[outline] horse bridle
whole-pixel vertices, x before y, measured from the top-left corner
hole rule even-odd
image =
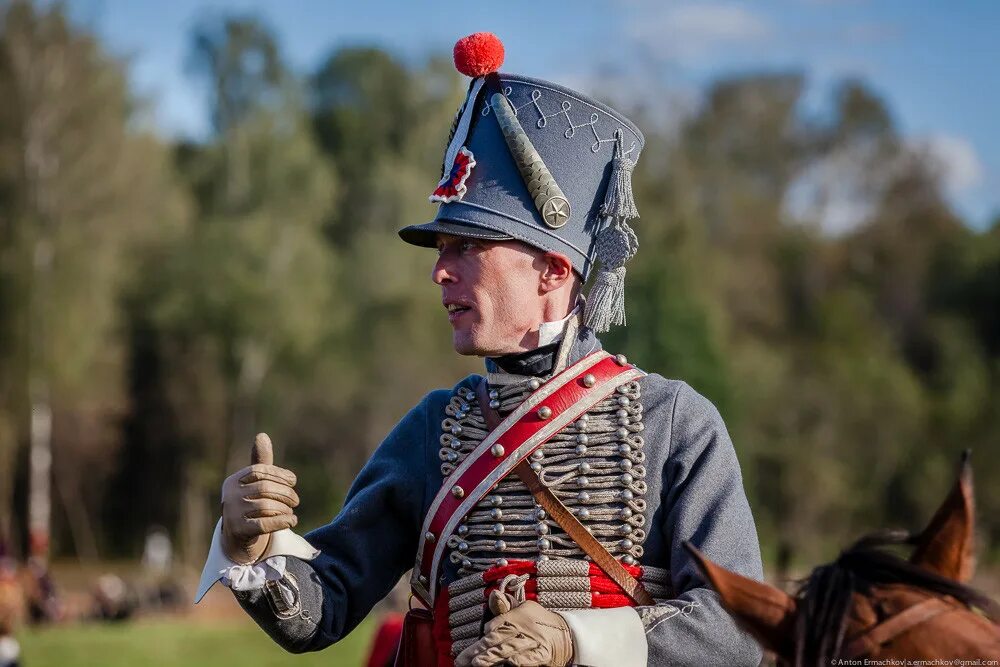
[[[867,631],[849,641],[840,654],[846,659],[852,659],[872,654],[879,647],[920,624],[928,621],[951,609],[952,605],[939,598],[928,598],[907,608],[900,612],[891,616]]]

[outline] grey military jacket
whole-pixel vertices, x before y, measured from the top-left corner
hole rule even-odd
[[[731,619],[683,546],[688,540],[720,565],[754,579],[763,578],[755,526],[743,487],[739,464],[724,423],[714,406],[685,383],[649,373],[636,383],[632,402],[618,398],[626,409],[612,405],[632,432],[618,429],[632,447],[611,443],[641,465],[626,463],[628,474],[614,470],[605,485],[593,471],[601,469],[600,435],[592,435],[590,450],[578,458],[588,460],[588,479],[565,475],[567,505],[584,498],[598,521],[592,531],[618,558],[668,572],[668,593],[654,594],[656,606],[636,608],[646,639],[647,665],[758,665],[762,657],[759,648]],[[341,512],[330,523],[307,534],[305,539],[321,553],[310,562],[289,557],[284,578],[255,591],[233,591],[242,607],[281,646],[294,653],[319,650],[347,636],[413,565],[423,519],[456,456],[442,445],[450,444],[462,455],[453,435],[457,416],[464,416],[462,402],[482,378],[470,375],[452,389],[432,391],[395,426],[354,480]],[[443,586],[503,558],[574,558],[553,532],[541,540],[504,536],[503,544],[473,539],[477,525],[472,522],[466,538],[452,537],[454,548],[441,574]],[[562,345],[567,364],[601,347],[592,331],[583,329]],[[601,498],[613,498],[632,526],[640,526],[631,535],[619,534],[600,503]],[[546,458],[564,463],[573,456],[542,454],[535,469],[545,474]],[[565,440],[569,446],[587,439],[571,433]],[[487,361],[492,386],[498,369]],[[641,422],[641,439],[636,440],[636,412]],[[505,481],[514,495],[520,480]],[[623,479],[630,485],[623,490],[613,486]],[[487,544],[477,554],[474,544]]]

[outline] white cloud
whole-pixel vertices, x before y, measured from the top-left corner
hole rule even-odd
[[[949,194],[955,196],[966,192],[980,185],[984,178],[984,167],[973,145],[965,138],[954,135],[939,133],[917,138],[913,142],[915,148],[927,156],[937,170]]]
[[[783,210],[792,220],[817,225],[826,235],[837,236],[850,232],[866,221],[874,212],[877,199],[892,171],[891,165],[882,165],[883,169],[872,169],[870,165],[880,162],[877,145],[867,142],[859,142],[836,150],[804,169],[790,186],[783,201]]]
[[[648,12],[643,11],[630,22],[628,29],[631,36],[638,40],[654,54],[666,60],[694,58],[702,57],[722,47],[760,42],[773,34],[775,28],[766,19],[740,6],[731,4],[708,4],[701,3],[670,6],[661,6]]]

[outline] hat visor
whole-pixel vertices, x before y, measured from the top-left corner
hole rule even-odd
[[[418,225],[412,225],[401,229],[398,233],[401,239],[408,243],[416,246],[432,248],[437,246],[437,235],[444,234],[456,236],[498,241],[515,239],[513,237],[504,233],[466,223],[458,223],[445,220],[436,220]]]

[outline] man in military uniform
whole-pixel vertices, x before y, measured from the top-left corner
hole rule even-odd
[[[259,435],[255,464],[232,475],[223,484],[223,510],[198,596],[221,577],[250,616],[280,645],[293,652],[319,650],[348,635],[411,566],[414,595],[433,609],[437,664],[477,665],[757,665],[761,654],[751,639],[736,627],[682,545],[688,540],[716,562],[746,576],[761,578],[759,547],[733,446],[716,408],[683,382],[645,373],[603,352],[596,333],[624,323],[624,267],[639,245],[628,221],[637,217],[629,175],[643,148],[643,135],[615,110],[556,84],[498,72],[503,46],[489,33],[477,33],[456,44],[456,66],[471,79],[468,96],[455,118],[438,185],[430,199],[441,204],[434,222],[401,229],[402,240],[439,251],[432,278],[440,287],[458,353],[485,357],[486,373],[429,394],[395,426],[354,481],[340,515],[302,538],[290,530],[295,524],[295,474],[271,465],[269,441]],[[571,539],[567,521],[546,510],[539,487],[583,527],[583,538]],[[544,403],[558,391],[576,391],[586,410],[577,415],[562,403]],[[542,430],[523,441],[511,438],[516,425]],[[464,481],[486,464],[498,468],[469,484]],[[625,588],[610,570],[624,570],[636,589]],[[614,568],[598,563],[597,551],[611,554]],[[580,289],[596,269],[586,300]],[[531,453],[518,463],[510,448]]]

